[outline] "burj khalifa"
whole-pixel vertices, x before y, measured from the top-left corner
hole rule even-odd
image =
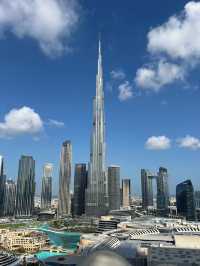
[[[105,125],[104,102],[103,79],[102,57],[101,50],[101,43],[99,40],[99,49],[98,66],[98,70],[96,80],[96,95],[93,101],[93,125],[91,138],[90,161],[88,169],[88,184],[86,192],[86,214],[89,216],[100,216],[106,214],[108,209],[107,176],[105,162],[106,158],[105,132]]]

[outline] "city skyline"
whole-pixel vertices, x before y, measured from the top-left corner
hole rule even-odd
[[[169,172],[170,193],[175,193],[175,185],[186,179],[190,178],[197,190],[199,174],[198,165],[200,144],[199,139],[199,126],[195,119],[199,115],[198,63],[185,77],[181,67],[176,68],[177,58],[189,66],[189,61],[194,55],[191,48],[189,55],[184,53],[180,54],[174,49],[175,59],[171,58],[172,51],[162,43],[162,47],[155,46],[154,38],[159,38],[156,30],[159,25],[164,33],[164,25],[173,14],[178,19],[178,15],[184,12],[182,20],[191,27],[184,14],[193,15],[192,10],[198,10],[199,2],[182,1],[178,3],[164,3],[165,8],[161,11],[159,2],[145,3],[148,14],[143,8],[143,4],[138,1],[134,3],[128,2],[126,7],[119,3],[113,8],[108,4],[107,11],[100,11],[106,2],[98,3],[97,9],[87,1],[84,5],[79,2],[83,10],[90,10],[88,18],[76,8],[74,21],[78,28],[73,34],[71,46],[71,53],[64,53],[58,57],[54,54],[53,58],[49,55],[53,52],[45,50],[46,46],[40,42],[40,36],[27,36],[26,31],[20,40],[14,33],[13,28],[6,28],[6,21],[2,26],[3,32],[5,27],[5,39],[1,40],[2,74],[1,72],[2,85],[0,119],[0,140],[1,152],[5,161],[5,172],[8,177],[16,180],[17,174],[18,160],[22,154],[32,155],[36,162],[36,178],[37,184],[41,184],[42,166],[45,162],[52,162],[55,166],[53,182],[54,192],[58,191],[59,155],[61,143],[66,139],[71,139],[73,147],[73,172],[75,163],[87,163],[89,159],[89,142],[92,108],[91,103],[95,85],[96,63],[98,32],[101,32],[104,60],[105,91],[106,97],[105,103],[107,127],[106,132],[107,148],[108,152],[107,165],[114,164],[121,165],[121,177],[129,176],[134,184],[134,192],[140,195],[140,169],[144,168],[153,171],[161,166],[166,167]],[[153,71],[144,73],[156,73],[153,67],[157,62],[151,60],[152,53],[162,52],[164,57],[160,59],[158,66],[165,70],[169,63],[174,64],[175,82],[164,80],[157,74],[156,79],[149,81],[151,88],[145,88],[145,80],[137,79],[141,87],[137,87],[133,80],[136,76],[137,70],[144,70],[146,65],[151,65]],[[18,119],[18,112],[8,113],[14,108],[35,121],[34,127],[16,130],[13,118]],[[113,15],[105,19],[102,25],[102,19],[112,11]],[[78,17],[86,19],[80,23],[77,22]],[[177,43],[184,48],[184,39],[182,43]],[[198,62],[198,50],[195,58]],[[116,16],[121,18],[118,23]],[[9,113],[6,121],[4,117]],[[1,3],[0,8],[5,8]],[[187,160],[187,164],[181,164]]]

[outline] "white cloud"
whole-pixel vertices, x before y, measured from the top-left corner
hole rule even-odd
[[[145,145],[147,149],[152,150],[165,150],[170,148],[171,146],[171,141],[168,137],[164,136],[153,136],[148,138]]]
[[[173,58],[178,58],[186,60],[195,59],[200,59],[200,2],[189,1],[185,6],[181,16],[173,16],[164,24],[151,30],[148,34],[148,51],[153,54],[164,53]]]
[[[118,90],[119,88],[119,93],[118,97],[120,101],[125,101],[133,97],[133,91],[132,87],[128,81],[125,81],[125,82],[119,85]]]
[[[9,31],[19,38],[29,37],[37,41],[41,49],[46,55],[53,56],[59,55],[70,48],[68,46],[69,39],[78,21],[78,15],[76,9],[76,0],[4,0],[0,0],[0,28],[1,36],[4,37],[5,33]]]
[[[171,84],[173,82],[177,80],[184,80],[185,71],[184,68],[176,64],[169,63],[164,60],[160,60],[157,64],[156,66],[152,65],[148,67],[143,67],[137,70],[136,75],[135,81],[137,85],[138,86],[144,89],[151,89],[155,91],[157,91],[162,87],[165,85]]]
[[[35,134],[40,132],[43,128],[43,122],[39,114],[37,113],[32,109],[28,107],[24,106],[24,107],[17,109],[13,109],[11,110],[5,115],[4,122],[0,122],[0,137],[3,138],[11,138],[17,135],[30,134]]]
[[[185,136],[184,138],[180,138],[178,141],[179,147],[183,148],[192,149],[190,150],[195,150],[200,149],[200,139],[194,137],[189,135]]]
[[[117,80],[121,80],[125,79],[126,75],[123,70],[119,69],[117,70],[112,70],[110,74],[112,79]]]
[[[47,124],[51,126],[58,127],[59,128],[64,127],[65,123],[64,125],[64,122],[55,120],[53,119],[49,119]]]
[[[174,15],[169,18],[166,23],[163,24],[150,30],[148,34],[148,40],[147,49],[150,55],[154,57],[157,61],[147,67],[145,66],[137,70],[135,82],[142,88],[151,89],[157,91],[164,86],[172,83],[178,80],[183,81],[188,72],[192,70],[196,65],[200,63],[200,2],[190,1],[185,5],[184,9],[180,15]],[[163,68],[163,74],[159,72]]]

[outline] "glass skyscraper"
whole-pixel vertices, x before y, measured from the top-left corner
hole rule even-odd
[[[52,181],[53,169],[53,165],[49,163],[46,163],[44,166],[43,172],[42,183],[41,200],[41,209],[46,210],[50,209],[51,208],[52,192]]]
[[[131,195],[131,180],[127,178],[125,179],[123,179],[122,182],[122,206],[125,207],[130,207]]]
[[[19,161],[19,165],[17,183],[16,207],[16,216],[31,216],[33,212],[34,206],[35,183],[35,162],[32,156],[26,156],[22,155]]]
[[[87,185],[87,169],[86,164],[77,164],[75,165],[74,184],[74,207],[73,209],[74,215],[80,216],[85,213],[85,193]]]
[[[187,180],[181,183],[176,186],[176,197],[177,213],[182,216],[186,217],[187,220],[191,220],[191,221],[195,220],[195,210],[194,191],[193,185],[191,181],[192,180]]]
[[[141,172],[141,179],[142,197],[142,206],[145,210],[146,209],[150,206],[153,206],[153,178],[155,178],[148,170],[142,169]]]
[[[0,155],[0,175],[1,177],[4,173],[4,163],[3,156]]]
[[[168,214],[169,198],[168,178],[168,173],[166,168],[160,167],[159,170],[157,177],[157,209],[158,215],[164,216]]]
[[[4,208],[5,192],[5,187],[6,177],[4,173],[4,160],[2,156],[0,156],[0,216],[1,218],[4,214]]]
[[[7,180],[5,186],[5,192],[4,209],[4,216],[14,216],[15,212],[16,196],[16,186],[15,182],[11,180]]]
[[[86,214],[89,216],[100,216],[106,214],[108,210],[108,201],[107,178],[105,164],[105,126],[104,103],[103,78],[102,58],[101,51],[101,44],[99,41],[99,47],[98,70],[96,80],[96,96],[93,101],[93,126],[92,130],[91,141],[90,160],[88,172],[88,187],[86,191]]]
[[[108,167],[108,193],[109,209],[111,210],[115,210],[120,209],[120,166],[118,166],[112,165]]]
[[[61,216],[65,216],[70,214],[71,210],[71,200],[70,189],[71,177],[72,157],[72,148],[71,141],[68,140],[63,143],[61,151],[60,162],[59,184],[59,197],[58,210],[58,214]]]

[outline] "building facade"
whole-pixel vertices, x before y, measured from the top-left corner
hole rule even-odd
[[[187,180],[181,183],[176,186],[176,199],[177,211],[179,215],[186,217],[187,220],[191,220],[191,221],[195,220],[195,210],[194,191],[193,185],[191,181],[192,180]]]
[[[73,214],[77,216],[80,216],[85,213],[85,193],[87,185],[87,169],[86,164],[77,164],[75,165],[74,184],[74,189],[73,206],[74,206],[73,210]]]
[[[160,167],[159,170],[157,177],[157,211],[158,215],[164,216],[168,214],[169,198],[168,178],[168,173],[166,168]]]
[[[58,212],[60,216],[65,216],[70,214],[71,210],[71,202],[70,187],[71,179],[72,159],[72,146],[71,141],[68,140],[63,143],[61,153],[60,160],[60,164],[59,183],[59,195]]]
[[[48,236],[45,233],[32,231],[30,230],[12,230],[6,229],[1,233],[2,239],[2,243],[5,249],[16,252],[21,249],[24,250],[24,254],[26,252],[34,253],[41,249],[49,244]]]
[[[0,156],[0,216],[1,218],[4,214],[4,208],[5,192],[5,187],[6,177],[4,173],[4,161],[3,156]]]
[[[4,161],[3,156],[0,155],[0,175],[1,177],[4,173]]]
[[[153,206],[153,179],[154,177],[151,172],[145,169],[141,169],[141,179],[142,197],[142,205],[143,209],[147,209],[149,206]]]
[[[114,166],[114,165],[108,167],[108,196],[109,206],[109,210],[115,210],[120,209],[120,167],[118,166]]]
[[[43,171],[42,184],[41,201],[41,209],[46,210],[50,209],[51,208],[52,192],[52,183],[53,169],[53,165],[49,163],[46,163],[44,166]]]
[[[195,207],[199,209],[200,209],[200,191],[195,191]]]
[[[5,186],[5,192],[4,209],[4,216],[14,216],[15,212],[16,196],[16,185],[14,181],[12,180],[7,180]]]
[[[127,178],[125,179],[123,179],[122,182],[122,206],[126,208],[129,207],[130,207],[131,193],[131,180]]]
[[[34,206],[35,185],[35,162],[32,156],[26,156],[22,155],[19,161],[19,165],[17,182],[16,207],[15,212],[16,210],[16,216],[31,216],[33,212]]]
[[[91,140],[90,160],[88,172],[88,186],[86,192],[86,214],[89,216],[100,216],[106,214],[108,210],[108,200],[107,179],[105,163],[106,156],[105,145],[105,126],[104,103],[103,78],[102,56],[101,53],[101,44],[99,41],[99,50],[98,67],[98,71],[96,81],[96,96],[93,101],[93,126]]]

